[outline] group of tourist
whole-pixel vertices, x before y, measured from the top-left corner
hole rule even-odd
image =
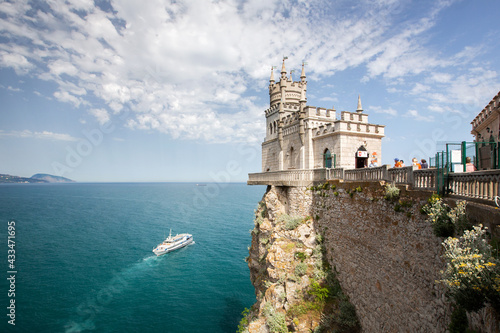
[[[412,160],[412,165],[418,167],[418,169],[427,169],[428,167],[428,165],[425,159],[421,159],[420,164],[418,161],[415,157]],[[395,163],[394,167],[396,168],[401,167],[405,167],[405,164],[403,160],[398,160],[400,159],[396,158],[394,159]]]
[[[415,156],[412,160],[412,165],[417,167],[419,169],[425,169],[429,168],[427,161],[425,159],[421,159],[419,163]],[[473,163],[472,164],[471,159],[470,157],[466,157],[466,172],[470,172],[475,171],[477,170]],[[395,161],[394,168],[406,167],[404,161],[397,158],[395,158],[394,163]],[[378,167],[377,159],[373,158],[368,166],[368,167],[372,168],[373,167]],[[365,166],[366,168],[366,163]]]
[[[428,165],[425,159],[421,159],[420,164],[416,158],[412,158],[412,165],[418,167],[418,169],[427,169]],[[477,170],[475,166],[471,161],[471,157],[466,157],[466,172],[470,172],[475,171]],[[394,168],[403,167],[405,167],[404,161],[397,158],[393,159],[395,160]]]

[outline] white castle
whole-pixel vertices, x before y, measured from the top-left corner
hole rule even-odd
[[[265,111],[266,119],[266,136],[262,146],[262,172],[298,169],[339,168],[353,169],[367,167],[374,162],[381,163],[381,140],[384,136],[384,125],[368,124],[368,115],[363,112],[359,95],[356,112],[342,111],[338,118],[336,110],[310,106],[306,105],[307,100],[306,96],[307,86],[304,63],[299,81],[293,81],[292,74],[287,79],[284,57],[279,82],[275,82],[273,68],[271,74],[269,87],[270,107]]]

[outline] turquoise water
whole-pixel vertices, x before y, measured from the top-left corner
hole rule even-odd
[[[206,186],[184,183],[154,183],[132,184],[115,183],[111,184],[19,184],[0,186],[0,254],[3,274],[0,285],[1,319],[0,332],[232,332],[236,330],[241,311],[255,302],[254,289],[250,282],[248,268],[244,260],[251,242],[249,231],[253,226],[253,212],[265,189],[260,186],[247,186],[243,184],[210,184]],[[7,323],[8,304],[13,297],[8,297],[7,228],[10,220],[15,220],[16,239],[15,328]],[[168,233],[171,227],[174,234],[187,232],[194,235],[195,244],[157,258],[151,251]]]

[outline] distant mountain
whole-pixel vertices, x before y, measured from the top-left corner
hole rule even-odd
[[[36,174],[31,177],[31,179],[47,181],[46,182],[50,183],[62,183],[75,182],[75,181],[64,177],[47,174]]]
[[[74,182],[73,180],[63,177],[46,174],[36,174],[29,178],[16,176],[5,174],[0,174],[0,183],[61,183]]]

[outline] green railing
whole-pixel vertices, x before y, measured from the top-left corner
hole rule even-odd
[[[459,143],[446,143],[442,151],[437,153],[434,159],[430,159],[430,166],[437,168],[437,177],[436,182],[438,194],[445,195],[450,191],[449,178],[449,173],[456,173],[480,170],[496,170],[500,169],[500,145],[495,142],[468,142],[464,141]]]

